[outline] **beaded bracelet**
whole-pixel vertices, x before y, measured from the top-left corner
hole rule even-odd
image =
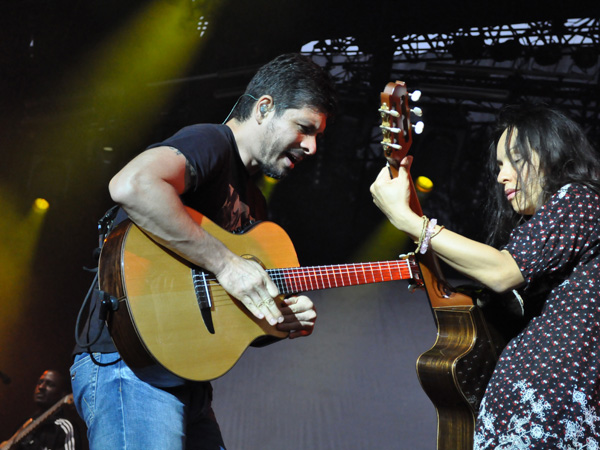
[[[414,253],[418,253],[420,250],[426,235],[429,222],[429,219],[424,214],[422,217],[423,223],[421,233],[419,239],[414,243],[418,245],[417,246]]]
[[[437,219],[433,218],[428,221],[424,238],[420,246],[420,252],[421,254],[425,254],[428,248],[430,240],[432,236],[434,230],[437,223]]]

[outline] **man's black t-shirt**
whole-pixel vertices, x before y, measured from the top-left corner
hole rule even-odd
[[[154,144],[147,148],[166,146],[179,150],[184,155],[197,174],[194,185],[180,197],[185,205],[205,215],[218,225],[229,231],[239,231],[254,221],[266,219],[266,201],[242,163],[232,130],[227,125],[199,124],[183,128],[174,135],[162,142]],[[103,322],[99,317],[100,308],[98,295],[94,294],[91,300],[87,323],[83,330],[80,341],[89,342],[100,333],[100,338],[90,347],[75,346],[74,354],[85,352],[96,352],[107,353],[116,351],[113,343]],[[114,224],[126,217],[121,211]]]

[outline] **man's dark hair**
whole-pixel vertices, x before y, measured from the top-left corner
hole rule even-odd
[[[255,101],[263,95],[270,95],[273,99],[276,115],[281,115],[288,109],[300,109],[304,107],[313,108],[330,118],[334,116],[336,108],[335,92],[332,79],[326,71],[308,57],[294,53],[279,56],[260,68],[248,85],[244,93],[231,116],[238,120],[243,121],[249,118]]]
[[[523,186],[522,172],[525,167],[531,167],[532,150],[539,155],[539,173],[543,177],[541,203],[545,203],[563,186],[570,183],[578,183],[588,186],[600,194],[600,157],[590,143],[581,127],[561,111],[542,105],[508,106],[501,111],[495,132],[495,138],[491,144],[488,168],[491,183],[495,185],[490,191],[492,195],[488,208],[488,217],[490,221],[488,243],[496,245],[506,243],[512,229],[526,218],[514,211],[507,200],[502,186],[498,184],[496,178],[498,171],[496,156],[496,148],[502,134],[506,129],[509,137],[517,131],[516,139],[513,143],[516,151],[523,163],[519,175],[519,184]],[[508,147],[511,139],[506,139],[506,153],[510,161],[514,164],[512,153]]]

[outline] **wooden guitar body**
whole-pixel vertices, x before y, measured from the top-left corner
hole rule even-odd
[[[107,324],[112,338],[123,360],[142,378],[158,386],[169,386],[182,383],[182,379],[199,380],[210,380],[227,372],[256,338],[266,335],[282,338],[288,336],[263,320],[256,319],[239,301],[228,295],[216,281],[207,283],[212,300],[211,317],[214,333],[210,332],[203,320],[192,280],[192,265],[155,242],[130,221],[119,225],[110,235],[103,248],[99,269],[100,289],[120,299],[119,308],[110,315]],[[197,212],[188,210],[195,220],[214,236],[226,243],[230,250],[239,255],[251,255],[267,267],[298,267],[297,256],[289,238],[281,228],[271,223],[264,223],[242,235],[229,234]]]
[[[488,326],[478,306],[465,307],[455,306],[453,307],[436,307],[432,309],[438,329],[437,338],[432,348],[421,355],[417,361],[417,371],[421,385],[435,406],[438,415],[437,450],[471,450],[473,446],[473,434],[480,403],[501,351],[505,344]]]

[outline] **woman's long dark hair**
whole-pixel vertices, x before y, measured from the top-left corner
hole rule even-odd
[[[541,105],[507,107],[500,113],[495,132],[495,137],[490,148],[490,156],[488,162],[488,174],[493,185],[488,206],[488,244],[499,246],[507,242],[512,229],[527,218],[513,210],[504,193],[504,187],[497,183],[498,168],[496,154],[496,148],[501,135],[506,129],[509,137],[517,130],[516,140],[513,144],[522,161],[519,175],[519,184],[523,186],[522,172],[527,166],[532,174],[532,149],[539,155],[539,173],[542,177],[542,195],[538,207],[548,201],[551,196],[566,184],[575,183],[586,185],[600,194],[600,157],[589,142],[580,126],[560,111]],[[514,164],[512,152],[508,148],[510,139],[506,139],[506,153],[510,161]]]

